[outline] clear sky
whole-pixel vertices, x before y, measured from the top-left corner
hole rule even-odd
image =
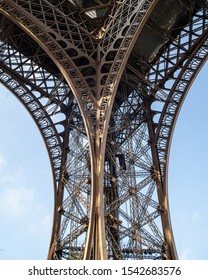
[[[208,76],[208,63],[206,63],[196,79],[182,107],[177,123],[172,143],[169,170],[169,197],[171,208],[172,223],[178,252],[180,259],[208,259],[208,170],[208,112],[207,108],[208,100],[208,88],[207,84]]]
[[[53,186],[49,160],[43,141],[39,132],[31,117],[15,97],[0,86],[0,126],[1,130],[0,145],[0,259],[46,259],[50,240],[53,214]],[[207,122],[207,115],[208,93],[207,82],[208,64],[206,64],[193,85],[184,103],[176,126],[171,149],[169,176],[169,192],[172,222],[179,259],[208,259],[208,205],[207,201],[208,195],[208,154],[207,145],[208,141]]]

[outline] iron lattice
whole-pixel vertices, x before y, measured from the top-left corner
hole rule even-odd
[[[207,58],[207,39],[208,7],[207,1],[192,1],[180,0],[172,1],[158,0],[124,1],[22,0],[0,0],[0,45],[0,80],[25,106],[38,126],[45,142],[49,155],[54,178],[54,221],[48,259],[177,259],[170,219],[167,190],[167,176],[170,145],[175,123],[184,99],[193,80]]]

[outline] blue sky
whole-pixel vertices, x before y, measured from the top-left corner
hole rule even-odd
[[[208,63],[206,63],[191,88],[181,110],[177,123],[172,143],[169,170],[169,197],[171,208],[172,223],[179,257],[183,259],[208,259],[208,221],[207,217],[208,213],[208,151],[207,145],[208,141],[208,135],[207,124],[208,118],[207,114],[208,94],[207,79],[208,67]]]
[[[1,129],[0,146],[0,259],[46,259],[51,233],[53,210],[53,186],[49,160],[42,138],[35,124],[27,112],[15,97],[0,86],[0,125]],[[208,205],[207,201],[208,195],[208,163],[207,159],[208,155],[207,145],[208,141],[207,122],[207,115],[208,89],[206,85],[208,69],[208,64],[206,64],[195,81],[184,103],[176,126],[171,149],[169,176],[169,196],[172,222],[179,259],[208,259]]]
[[[52,177],[47,153],[45,147],[45,145],[37,128],[31,117],[21,104],[12,94],[7,92],[4,88],[0,88],[0,101],[1,105],[0,118],[1,135],[0,140],[0,259],[46,259],[50,239],[53,208],[53,200]]]

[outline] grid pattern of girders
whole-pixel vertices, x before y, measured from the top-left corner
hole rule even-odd
[[[171,259],[177,257],[174,247],[173,237],[167,238],[171,233],[168,208],[165,208],[164,199],[167,195],[167,180],[168,158],[172,133],[182,103],[193,80],[207,58],[208,36],[207,0],[187,7],[187,1],[175,1],[176,5],[181,5],[189,15],[183,26],[176,26],[172,33],[157,26],[152,27],[150,16],[162,1],[60,1],[38,0],[32,1],[14,0],[2,0],[0,6],[1,19],[0,24],[1,33],[0,38],[0,81],[14,93],[30,113],[39,128],[47,147],[54,176],[55,206],[55,216],[49,258],[56,259],[81,259],[87,254],[86,249],[89,239],[92,205],[93,183],[92,164],[94,139],[102,139],[104,134],[106,139],[103,157],[103,193],[105,245],[108,259]],[[165,38],[162,45],[146,60],[135,51],[142,31],[147,26]],[[95,251],[91,250],[89,258],[94,258]]]

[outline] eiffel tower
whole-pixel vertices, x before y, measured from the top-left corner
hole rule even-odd
[[[118,260],[125,259],[178,259],[171,225],[168,200],[168,166],[170,147],[175,124],[182,104],[193,81],[208,57],[208,0],[81,0],[0,0],[0,82],[14,94],[29,112],[39,128],[47,148],[50,159],[54,183],[54,219],[48,259]]]

